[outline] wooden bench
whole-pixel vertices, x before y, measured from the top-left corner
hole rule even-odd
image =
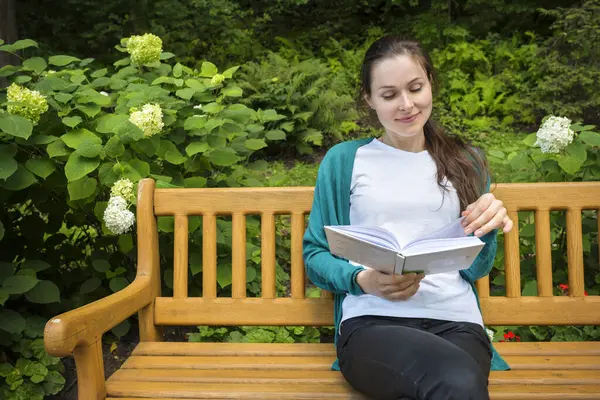
[[[329,369],[336,354],[333,344],[174,343],[161,341],[160,326],[203,325],[286,325],[329,326],[333,325],[333,302],[328,292],[320,298],[306,298],[305,293],[305,274],[302,257],[302,238],[305,227],[305,217],[312,205],[313,187],[266,188],[156,189],[154,181],[146,179],[139,183],[137,210],[138,266],[136,279],[126,288],[103,299],[53,318],[45,327],[45,343],[48,353],[55,356],[75,355],[80,400],[152,398],[173,399],[299,399],[362,398],[344,380],[340,373]],[[477,284],[486,323],[490,325],[600,325],[600,296],[584,296],[581,209],[600,209],[600,182],[577,183],[499,184],[494,192],[504,203],[516,225],[518,210],[535,210],[538,296],[521,297],[519,238],[517,228],[505,237],[506,296],[491,296],[488,278],[481,279]],[[490,380],[491,399],[600,399],[600,342],[542,343],[511,343],[497,343],[497,348],[512,367],[512,371],[492,372]],[[141,341],[121,368],[105,381],[101,343],[103,334],[138,311]],[[566,210],[568,232],[569,296],[553,296],[553,289],[559,282],[552,282],[549,210]],[[275,276],[275,215],[291,213],[291,298],[276,297]],[[232,298],[217,297],[216,217],[222,215],[233,215]],[[261,214],[262,298],[246,298],[246,240],[245,217],[249,214]],[[175,216],[174,297],[161,297],[157,223],[156,216]],[[203,215],[203,298],[188,297],[188,218],[192,215]]]

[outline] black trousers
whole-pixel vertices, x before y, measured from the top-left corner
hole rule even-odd
[[[337,343],[337,350],[341,371],[346,380],[357,390],[375,399],[446,400],[489,400],[488,381],[492,355],[488,338],[483,328],[478,324],[427,319],[368,316],[347,319],[341,326],[341,333]]]

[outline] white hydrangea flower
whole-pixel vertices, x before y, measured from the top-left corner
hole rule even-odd
[[[107,92],[103,91],[101,91],[100,94],[104,96],[109,96],[109,94]]]
[[[131,36],[127,41],[127,50],[131,57],[132,64],[136,65],[149,64],[160,60],[160,56],[162,51],[162,41],[158,36],[147,33],[141,36],[137,35]]]
[[[193,106],[193,109],[202,109],[202,105],[200,103],[199,105]]]
[[[543,153],[559,153],[573,141],[574,131],[570,128],[571,120],[565,117],[551,116],[545,120],[536,134],[537,138],[535,145],[539,145]]]
[[[133,213],[127,209],[127,201],[119,196],[114,196],[109,199],[108,205],[104,213],[104,221],[108,229],[115,234],[120,235],[129,231],[133,226],[135,221],[135,217]]]
[[[141,110],[135,109],[131,111],[129,120],[143,131],[145,136],[149,137],[154,135],[160,133],[164,125],[162,120],[163,116],[162,110],[158,104],[152,104],[148,103],[143,106]]]
[[[31,121],[35,125],[38,123],[41,115],[48,110],[48,104],[45,97],[38,92],[13,83],[9,87],[7,91],[7,98],[9,102],[18,103],[8,105],[7,110],[10,114],[19,115]]]
[[[221,74],[215,74],[211,80],[211,85],[213,86],[217,86],[221,84],[225,79],[225,76]]]
[[[492,342],[494,337],[494,331],[488,328],[485,328],[486,333],[489,338],[490,342]]]
[[[111,196],[120,197],[124,199],[129,202],[133,201],[134,193],[133,189],[134,185],[129,179],[121,179],[113,184],[111,191]]]

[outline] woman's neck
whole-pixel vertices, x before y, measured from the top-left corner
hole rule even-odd
[[[424,134],[412,137],[406,138],[395,136],[393,136],[386,132],[383,136],[379,138],[380,141],[389,146],[391,146],[404,151],[416,153],[421,152],[425,150],[425,138]]]

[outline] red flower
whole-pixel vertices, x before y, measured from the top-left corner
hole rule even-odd
[[[584,291],[584,296],[588,296],[588,292],[586,291]]]
[[[517,342],[520,342],[521,340],[520,336],[516,336],[515,339]]]
[[[568,284],[560,284],[558,285],[560,289],[564,291],[567,290],[568,290]]]
[[[504,338],[508,340],[513,339],[515,338],[515,334],[511,331],[508,332],[504,334]]]

